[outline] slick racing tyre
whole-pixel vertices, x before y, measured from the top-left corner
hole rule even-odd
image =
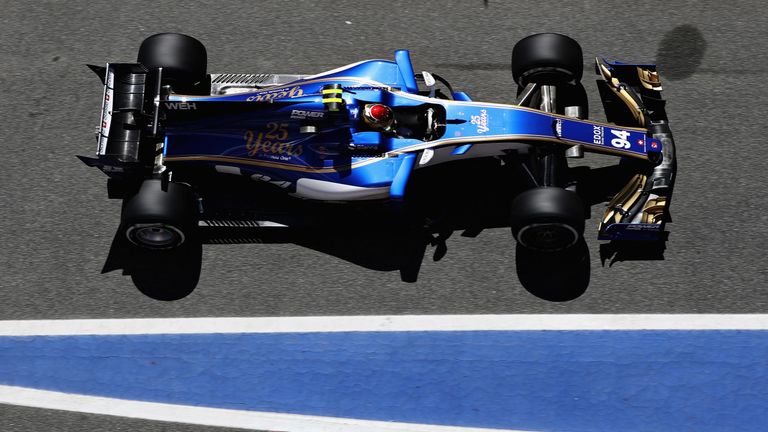
[[[150,69],[163,67],[163,84],[169,84],[176,93],[198,94],[210,94],[207,73],[207,52],[203,44],[195,38],[186,35],[175,33],[161,33],[150,36],[143,41],[139,49],[137,61]]]
[[[557,187],[540,187],[524,191],[512,201],[511,216],[512,232],[519,245],[532,250],[544,252],[554,252],[568,249],[574,245],[581,239],[584,229],[584,206],[582,201],[576,193]]]
[[[195,197],[190,187],[179,183],[166,182],[165,187],[160,179],[150,179],[144,181],[137,193],[125,201],[123,208],[121,228],[129,241],[135,245],[143,248],[155,250],[165,250],[174,249],[195,238],[197,223],[197,213]]]
[[[519,41],[513,48],[511,60],[511,67],[514,80],[522,87],[529,83],[552,84],[560,84],[570,82],[575,83],[580,81],[583,71],[582,49],[578,43],[573,39],[564,35],[553,33],[542,33],[529,36]]]

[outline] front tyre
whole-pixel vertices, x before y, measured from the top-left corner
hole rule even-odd
[[[584,229],[584,206],[582,201],[576,193],[557,187],[538,187],[519,194],[512,202],[511,215],[511,223],[513,235],[520,245],[529,249],[542,252],[554,252],[564,250],[573,246],[581,239]]]
[[[583,58],[581,46],[573,39],[565,35],[554,33],[541,33],[529,36],[519,41],[513,48],[511,62],[511,67],[514,80],[522,87],[529,83],[552,84],[561,84],[569,82],[576,83],[580,81],[583,73]]]
[[[168,182],[164,182],[159,179],[150,179],[144,181],[136,194],[125,201],[122,216],[122,229],[127,239],[136,246],[152,250],[168,250],[177,248],[195,237],[197,225],[197,212],[194,194],[189,186],[183,184]]]

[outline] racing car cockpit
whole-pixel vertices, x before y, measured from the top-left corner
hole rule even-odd
[[[382,132],[401,138],[416,139],[423,141],[432,141],[441,138],[445,132],[446,120],[446,112],[443,106],[435,104],[424,104],[409,106],[390,107],[386,105],[377,103],[363,103],[360,117],[362,120],[361,125],[370,130]]]

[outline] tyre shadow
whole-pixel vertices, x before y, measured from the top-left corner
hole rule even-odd
[[[666,33],[659,45],[656,58],[656,62],[659,66],[662,77],[673,81],[685,79],[695,74],[702,62],[707,49],[707,43],[701,31],[693,25],[685,24],[676,27]]]
[[[574,300],[584,294],[588,287],[591,275],[589,248],[582,238],[577,244],[564,251],[543,253],[526,249],[518,244],[516,250],[516,261],[519,281],[528,292],[539,298],[554,302],[562,302]]]
[[[198,240],[189,241],[176,250],[170,251],[155,251],[140,249],[129,242],[124,236],[116,234],[111,245],[109,254],[103,268],[102,273],[123,269],[123,275],[129,275],[137,289],[145,295],[156,300],[171,301],[182,299],[192,293],[198,284],[202,261],[202,242]]]

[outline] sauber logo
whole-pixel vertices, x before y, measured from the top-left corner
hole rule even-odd
[[[180,102],[166,102],[165,105],[167,109],[172,110],[196,110],[196,104],[194,103]]]
[[[480,115],[476,116],[471,116],[470,124],[475,124],[477,127],[477,133],[481,134],[489,131],[488,122],[488,117],[487,112],[484,108],[480,111]]]

